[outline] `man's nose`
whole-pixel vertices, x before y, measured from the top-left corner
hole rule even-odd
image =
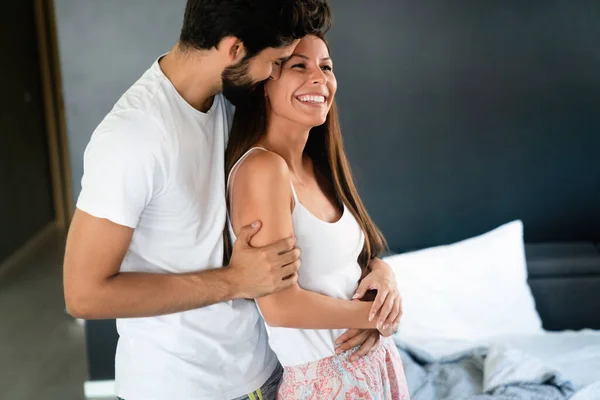
[[[281,74],[281,67],[275,64],[273,64],[269,78],[269,79],[278,80]]]

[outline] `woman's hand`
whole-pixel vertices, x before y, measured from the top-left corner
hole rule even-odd
[[[376,258],[369,263],[369,267],[371,271],[367,276],[363,278],[352,299],[361,299],[370,290],[376,290],[377,294],[372,306],[369,317],[370,322],[377,316],[378,317],[377,328],[385,336],[389,336],[397,330],[402,314],[402,298],[398,291],[394,273],[389,265],[380,259]]]
[[[377,332],[381,334],[381,336],[385,337],[389,337],[393,335],[397,330],[399,325],[399,323],[395,324],[387,325],[387,328],[380,328]]]

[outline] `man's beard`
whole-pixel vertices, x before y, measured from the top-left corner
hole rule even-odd
[[[245,59],[238,64],[228,67],[223,71],[222,76],[223,94],[233,105],[237,105],[249,97],[249,96],[256,87],[257,83],[252,81],[248,72],[249,66],[249,59]]]

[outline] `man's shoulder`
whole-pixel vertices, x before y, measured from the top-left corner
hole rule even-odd
[[[135,114],[139,115],[143,114],[156,116],[157,108],[161,108],[161,103],[164,103],[164,96],[160,92],[165,91],[164,76],[158,72],[156,63],[154,63],[138,80],[125,91],[114,105],[108,116],[112,114]]]
[[[125,140],[129,138],[141,139],[148,141],[160,139],[165,129],[165,125],[160,116],[166,114],[160,112],[161,92],[164,88],[163,76],[156,71],[157,66],[156,61],[150,68],[145,71],[139,79],[124,92],[94,131],[94,136],[103,135]]]
[[[134,161],[141,165],[160,160],[165,161],[169,156],[172,146],[163,124],[147,111],[133,108],[126,109],[114,109],[108,113],[94,131],[86,148],[86,155],[99,155],[101,159],[109,159],[115,161],[128,159],[130,163]]]
[[[154,143],[162,142],[165,138],[163,125],[149,113],[143,110],[135,109],[121,109],[117,110],[113,109],[102,121],[95,130],[92,136],[92,139],[99,137],[116,142],[122,142],[124,145],[129,142],[134,142],[140,146],[147,145]]]

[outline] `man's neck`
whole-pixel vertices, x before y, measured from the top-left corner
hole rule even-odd
[[[192,49],[182,49],[180,45],[176,44],[170,52],[158,62],[165,75],[171,82],[182,98],[194,108],[201,112],[207,112],[212,105],[214,96],[222,90],[221,75],[223,69],[219,65],[213,52],[209,51],[203,51]]]

